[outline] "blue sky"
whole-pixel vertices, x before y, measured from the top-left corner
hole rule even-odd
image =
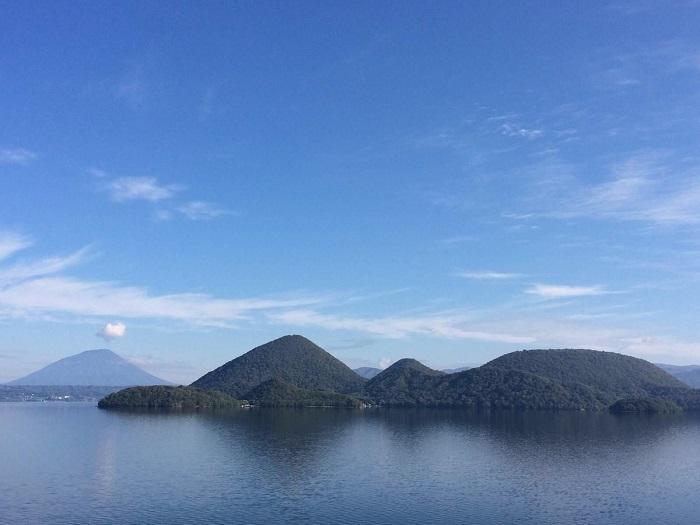
[[[438,368],[478,363],[514,349],[541,347],[583,347],[619,351],[659,362],[700,363],[700,17],[697,2],[487,2],[211,2],[207,3],[1,2],[0,30],[0,381],[10,380],[58,358],[104,344],[167,379],[186,382],[257,345],[286,333],[304,333],[352,366],[377,366],[410,355]]]

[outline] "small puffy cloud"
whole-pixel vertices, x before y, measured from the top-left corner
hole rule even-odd
[[[156,202],[174,197],[177,193],[183,189],[181,186],[172,184],[168,185],[159,183],[157,179],[153,177],[122,177],[114,180],[109,183],[106,188],[113,200],[117,202],[122,202],[132,200],[144,200],[152,202]]]
[[[599,285],[589,286],[577,286],[561,285],[543,284],[539,283],[531,286],[526,292],[527,294],[534,295],[547,299],[553,299],[604,295],[612,292],[605,290],[603,286]]]
[[[126,327],[123,323],[119,322],[113,323],[106,323],[95,335],[105,340],[105,342],[109,342],[114,339],[119,338],[124,336],[126,332]]]
[[[38,156],[33,152],[23,148],[2,148],[0,151],[0,163],[26,166]]]

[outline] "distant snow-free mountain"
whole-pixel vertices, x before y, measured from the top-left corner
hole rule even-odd
[[[66,385],[81,386],[85,385],[100,386],[166,385],[170,383],[148,373],[108,349],[96,349],[87,351],[62,359],[26,376],[8,383],[8,385]]]
[[[354,369],[354,372],[366,379],[370,379],[380,373],[382,370],[381,368],[369,367],[362,367]]]
[[[447,369],[440,370],[446,374],[452,374],[462,372],[475,367],[471,366],[465,366],[463,367],[462,367]]]
[[[700,388],[700,365],[677,365],[657,364],[657,366],[691,387],[696,388]]]

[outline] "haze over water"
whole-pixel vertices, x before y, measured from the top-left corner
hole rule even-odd
[[[90,404],[0,403],[0,523],[340,523],[499,523],[695,524],[700,513],[700,418],[696,415],[657,417],[631,416],[618,417],[605,413],[512,413],[470,414],[463,411],[390,409],[368,410],[294,409],[262,409],[191,413],[151,413],[102,411]]]

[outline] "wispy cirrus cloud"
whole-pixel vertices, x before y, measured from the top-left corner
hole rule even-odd
[[[214,203],[202,200],[193,200],[181,202],[176,198],[188,188],[180,184],[162,182],[155,177],[148,176],[142,177],[126,177],[110,178],[109,174],[100,169],[92,168],[87,170],[88,174],[98,181],[97,189],[107,193],[112,201],[119,203],[134,201],[143,201],[158,205],[153,214],[154,220],[164,222],[179,216],[195,221],[206,221],[234,214],[231,210],[226,209]]]
[[[231,215],[233,212],[220,207],[212,203],[204,201],[190,201],[176,208],[177,210],[186,217],[191,220],[209,220],[226,215]]]
[[[489,332],[480,330],[470,329],[468,316],[446,312],[415,316],[396,316],[369,318],[340,315],[326,314],[310,309],[294,309],[269,314],[268,317],[275,322],[300,327],[312,326],[332,330],[347,330],[365,333],[391,339],[402,339],[412,335],[428,335],[441,338],[476,340],[481,341],[524,344],[534,342],[532,337],[499,332]]]
[[[50,315],[77,317],[105,317],[157,319],[177,321],[199,326],[230,327],[236,322],[245,320],[257,312],[266,312],[283,308],[296,308],[319,304],[324,298],[307,294],[298,294],[276,297],[221,298],[201,293],[152,294],[145,287],[124,285],[118,282],[89,280],[63,275],[64,271],[84,261],[90,250],[85,248],[64,257],[50,257],[33,261],[25,261],[21,264],[0,266],[0,315],[29,318]],[[26,241],[5,236],[4,253],[9,256],[29,245]]]
[[[482,281],[491,280],[511,280],[523,277],[523,274],[519,273],[502,272],[494,271],[464,271],[460,272],[456,272],[452,274],[453,276],[473,280],[484,280]]]
[[[591,183],[585,166],[557,162],[535,165],[527,168],[525,194],[518,205],[522,208],[501,214],[505,218],[524,220],[542,218],[611,220],[646,223],[667,227],[695,225],[700,224],[700,164],[681,163],[669,152],[643,151],[602,167],[603,176]]]
[[[0,164],[12,164],[21,166],[25,166],[32,162],[37,156],[37,154],[29,150],[22,148],[0,148]]]
[[[555,299],[607,295],[614,292],[607,291],[602,285],[584,286],[561,285],[536,283],[526,290],[525,293],[538,296],[547,299]]]
[[[544,134],[544,130],[535,128],[530,128],[524,127],[511,123],[505,123],[501,125],[500,130],[501,134],[511,137],[518,137],[525,138],[530,140],[535,139],[540,137]]]
[[[628,89],[650,84],[658,83],[660,77],[674,77],[678,75],[688,74],[695,75],[700,73],[700,49],[695,43],[677,39],[672,39],[645,45],[622,53],[614,53],[604,58],[600,63],[595,65],[591,78],[596,87],[606,89]]]
[[[144,200],[152,202],[156,202],[173,198],[176,194],[184,189],[181,185],[160,183],[155,177],[120,177],[109,182],[105,187],[113,201],[117,202],[121,202],[133,200]]]
[[[322,301],[317,297],[263,298],[245,298],[237,299],[219,298],[200,293],[177,293],[161,295],[151,293],[145,288],[137,286],[127,286],[114,282],[84,280],[63,276],[53,276],[33,279],[11,284],[0,290],[0,309],[15,314],[55,313],[82,316],[160,319],[186,322],[194,325],[216,327],[230,327],[235,323],[256,312],[316,304]]]
[[[85,261],[90,252],[90,247],[85,247],[66,256],[59,256],[49,257],[31,261],[22,261],[10,266],[0,266],[0,284],[7,282],[17,281],[41,276],[54,274],[75,266]]]
[[[647,154],[632,157],[612,167],[612,177],[601,183],[583,188],[580,193],[580,204],[570,210],[573,215],[590,215],[607,218],[650,222],[669,225],[678,224],[700,224],[700,179],[695,172],[696,168],[687,173],[663,165],[656,156]]]
[[[4,231],[0,230],[0,261],[9,257],[15,253],[27,248],[33,244],[32,240],[28,237],[19,233],[10,231]]]

